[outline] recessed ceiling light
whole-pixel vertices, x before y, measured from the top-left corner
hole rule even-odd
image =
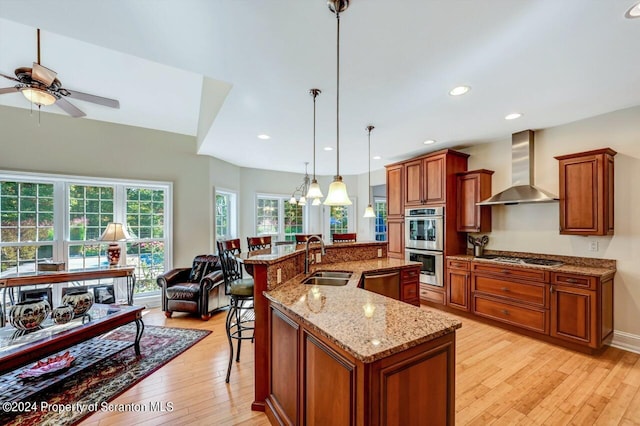
[[[625,14],[625,17],[629,19],[638,18],[640,18],[640,2],[638,2],[632,6]]]
[[[468,86],[458,86],[450,90],[449,94],[453,96],[458,96],[466,94],[470,89],[470,87]]]
[[[505,116],[506,121],[507,120],[511,120],[516,119],[521,117],[523,115],[520,113],[512,113]]]
[[[257,136],[259,139],[264,140],[268,140],[272,138],[268,135],[264,134],[261,134]]]
[[[324,150],[327,151],[332,151],[333,149],[333,147],[329,146],[324,147]]]
[[[436,141],[431,139],[429,139],[422,142],[426,145],[428,145],[436,143]]]
[[[377,155],[372,158],[375,160],[380,160],[382,157],[378,155]]]

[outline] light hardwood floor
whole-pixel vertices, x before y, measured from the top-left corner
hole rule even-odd
[[[461,318],[463,326],[457,333],[456,402],[456,424],[461,425],[640,425],[640,355],[610,348],[598,356],[585,355],[465,318]],[[172,319],[166,319],[161,311],[154,309],[144,316],[145,324],[213,330],[212,334],[114,400],[116,404],[160,402],[173,402],[173,412],[121,413],[97,413],[86,419],[82,425],[256,425],[269,425],[265,414],[250,411],[253,394],[253,355],[251,343],[245,342],[240,364],[234,362],[230,385],[224,382],[228,357],[228,345],[224,329],[224,311],[206,322],[177,313]]]

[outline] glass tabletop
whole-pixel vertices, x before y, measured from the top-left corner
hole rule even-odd
[[[55,324],[50,317],[43,321],[38,329],[28,332],[23,332],[8,324],[4,327],[0,328],[0,358],[6,353],[11,352],[22,346],[49,339],[62,333],[69,332],[104,321],[110,317],[120,313],[141,308],[133,306],[118,305],[94,304],[85,316],[78,317],[64,324]]]

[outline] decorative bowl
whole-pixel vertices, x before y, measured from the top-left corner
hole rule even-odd
[[[74,308],[69,305],[65,305],[54,308],[51,315],[53,321],[57,324],[62,324],[66,323],[70,321],[74,318]]]
[[[73,314],[77,317],[83,315],[90,309],[94,302],[94,297],[92,293],[85,290],[77,291],[72,290],[68,290],[66,294],[62,298],[62,304],[71,306],[73,309]]]
[[[9,311],[9,323],[19,330],[26,331],[37,329],[40,325],[49,314],[51,310],[49,303],[45,300],[33,300],[29,299],[23,302],[19,302],[12,306]]]

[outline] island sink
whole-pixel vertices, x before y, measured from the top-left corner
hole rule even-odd
[[[337,271],[317,271],[302,281],[303,284],[312,285],[343,286],[347,284],[353,272]]]

